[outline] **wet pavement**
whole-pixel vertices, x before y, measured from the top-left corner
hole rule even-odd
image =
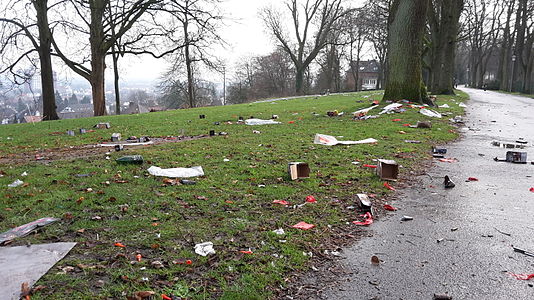
[[[513,251],[512,245],[534,252],[534,193],[528,190],[534,186],[534,165],[493,162],[494,157],[504,158],[509,150],[490,145],[493,140],[513,142],[522,137],[529,142],[529,148],[513,150],[528,152],[529,161],[534,160],[534,99],[472,89],[463,89],[472,97],[467,103],[467,120],[462,139],[445,147],[449,149],[446,157],[457,158],[460,162],[452,163],[435,162],[433,167],[412,187],[400,192],[400,199],[393,204],[400,209],[370,226],[370,232],[373,236],[362,240],[350,248],[343,251],[345,269],[352,273],[322,294],[322,299],[432,299],[434,294],[448,294],[454,299],[534,299],[534,279],[524,281],[513,278],[507,272],[534,274],[534,258]],[[457,185],[452,189],[443,189],[443,178],[447,174]],[[382,262],[377,266],[371,264],[371,258],[375,254]],[[403,215],[413,216],[414,220],[403,222],[399,221]],[[465,182],[470,177],[477,177],[479,181]]]

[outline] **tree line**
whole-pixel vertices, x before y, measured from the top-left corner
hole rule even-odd
[[[362,7],[352,8],[346,0],[284,0],[280,6],[263,8],[257,15],[271,36],[275,50],[267,55],[245,58],[236,66],[229,84],[226,102],[239,103],[261,98],[322,92],[357,91],[363,57],[376,61],[378,76],[376,88],[385,87],[384,100],[406,99],[432,104],[427,94],[454,94],[455,85],[462,82],[475,87],[493,86],[498,89],[531,93],[533,89],[534,2],[526,0],[367,0]],[[215,96],[213,84],[200,80],[199,75],[203,68],[226,74],[226,66],[210,51],[213,44],[225,45],[217,30],[225,24],[218,0],[8,0],[0,20],[4,25],[0,36],[2,66],[0,72],[10,72],[16,80],[28,80],[28,72],[16,67],[23,62],[35,65],[40,70],[43,89],[42,94],[45,119],[57,119],[52,76],[52,57],[56,57],[91,84],[95,116],[106,114],[104,87],[104,73],[107,55],[112,58],[115,80],[117,114],[120,108],[118,62],[124,57],[144,54],[167,59],[171,64],[162,87],[167,103],[177,98],[187,99],[187,107],[202,105]],[[347,86],[347,77],[351,77],[352,86]]]

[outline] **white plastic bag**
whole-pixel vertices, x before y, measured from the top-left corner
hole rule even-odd
[[[189,168],[176,168],[164,169],[155,166],[151,166],[147,171],[152,175],[157,176],[175,178],[187,178],[191,177],[204,176],[203,170],[201,166],[197,166]]]
[[[358,141],[338,141],[335,137],[327,135],[320,134],[316,134],[314,139],[314,143],[324,145],[331,146],[339,144],[348,145],[358,144],[375,143],[377,142],[377,140],[372,138],[367,139]]]
[[[247,119],[246,121],[245,119],[245,124],[248,125],[266,125],[278,124],[282,123],[277,121],[271,120],[253,119]]]
[[[433,117],[440,118],[443,116],[441,114],[435,111],[428,109],[424,108],[419,111],[419,112],[424,115],[429,117]]]
[[[202,256],[206,256],[210,254],[214,254],[216,253],[213,247],[213,243],[211,242],[203,242],[205,243],[196,244],[194,248],[195,249],[195,253]]]

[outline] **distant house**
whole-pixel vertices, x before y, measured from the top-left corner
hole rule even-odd
[[[351,62],[352,66],[358,70],[358,90],[369,90],[376,89],[380,70],[378,62],[375,60],[371,60],[369,61],[360,61],[358,67],[356,67],[356,62]],[[354,89],[354,78],[350,67],[346,74],[346,85],[348,89]]]
[[[66,107],[62,110],[59,113],[60,120],[61,119],[73,119],[80,118],[89,117],[93,116],[93,105],[91,104],[73,104]]]

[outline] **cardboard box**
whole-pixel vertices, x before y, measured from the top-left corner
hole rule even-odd
[[[399,165],[393,160],[387,160],[379,159],[376,171],[378,175],[379,175],[381,179],[386,180],[396,181],[398,177],[399,169]]]
[[[310,170],[310,169],[307,163],[299,162],[290,162],[288,166],[288,171],[291,178],[293,180],[305,178],[309,178]]]
[[[507,162],[518,163],[527,163],[527,153],[525,152],[520,152],[508,151],[506,154],[506,160]]]
[[[94,126],[94,127],[98,129],[109,129],[110,127],[110,123],[99,123]]]
[[[113,133],[111,137],[111,141],[114,142],[119,142],[121,138],[121,134],[119,133]]]

